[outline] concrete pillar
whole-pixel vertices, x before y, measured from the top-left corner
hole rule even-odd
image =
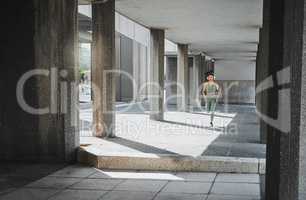
[[[115,34],[115,57],[116,69],[119,70],[120,70],[121,66],[121,39],[120,34],[121,33],[117,32]],[[121,90],[120,85],[121,81],[120,76],[116,79],[116,101],[120,101],[121,99]]]
[[[208,71],[208,61],[206,61],[206,57],[204,55],[200,55],[198,59],[200,60],[199,63],[200,61],[199,65],[200,63],[199,72],[199,85],[205,82],[206,80],[206,74]],[[200,98],[201,96],[200,100],[200,104],[201,106],[205,105],[205,100],[201,95]]]
[[[258,48],[256,63],[256,87],[260,87],[260,84],[264,82],[264,80],[268,77],[269,61],[269,50],[268,52],[269,46],[269,34],[268,29],[269,24],[268,19],[265,19],[263,28],[260,29],[260,39],[259,43]],[[261,113],[266,115],[267,113],[267,103],[268,99],[267,90],[263,91],[260,91],[262,92],[256,94],[256,103],[257,111]],[[260,119],[260,139],[261,143],[265,144],[266,143],[267,131],[267,124],[263,121],[265,120]],[[267,10],[266,7],[265,10]]]
[[[207,65],[207,72],[205,73],[210,72],[214,72],[215,64],[216,63],[212,60],[208,60]]]
[[[149,97],[151,109],[150,118],[154,120],[163,120],[164,118],[164,100],[165,96],[164,91],[165,84],[164,83],[165,80],[164,69],[165,44],[165,31],[163,30],[155,29],[151,29],[151,43],[150,48],[151,46],[150,55],[150,84],[151,82],[150,88]]]
[[[211,62],[211,67],[209,71],[213,72],[214,74],[215,68],[215,61],[213,59]]]
[[[92,6],[93,34],[93,49],[92,56],[93,86],[94,84],[93,91],[94,95],[93,106],[94,132],[96,137],[114,137],[115,129],[115,88],[117,74],[111,71],[116,70],[115,57],[115,0],[108,0],[107,2],[94,4]]]
[[[0,36],[3,40],[1,44],[2,51],[1,66],[2,71],[0,75],[1,84],[0,113],[0,160],[10,160],[64,162],[76,161],[76,151],[79,145],[78,114],[78,66],[77,59],[78,45],[77,22],[77,0],[46,0],[42,1],[28,0],[18,2],[8,1],[0,7],[0,11],[6,18],[5,31],[1,31]],[[26,82],[23,85],[22,79]]]
[[[188,45],[184,44],[178,44],[178,60],[177,65],[178,63],[177,70],[177,107],[179,111],[185,111],[187,110],[188,98],[189,93],[188,80],[188,75],[189,77],[188,70]]]
[[[207,58],[203,55],[200,55],[199,57],[200,61],[199,76],[199,82],[202,83],[206,80],[206,74],[208,71],[208,65],[206,59]]]
[[[306,33],[304,16],[306,9],[304,0],[298,0],[294,1],[288,0],[264,0],[271,3],[270,9],[269,42],[269,74],[274,85],[268,92],[268,111],[269,117],[276,120],[268,120],[267,151],[266,192],[266,199],[281,200],[301,200],[306,199],[306,195],[305,191],[306,185],[306,134],[305,130],[306,126],[306,95],[306,69],[305,56],[306,48],[304,40]]]
[[[269,43],[270,9],[270,4],[269,0],[264,2],[263,11],[263,25],[261,29],[260,28],[259,41],[258,50],[256,62],[256,87],[259,87],[262,82],[268,77],[269,71]],[[256,94],[256,103],[257,111],[261,113],[266,115],[268,111],[267,105],[268,99],[268,94],[266,89],[265,91],[261,91],[261,92]],[[267,124],[263,121],[265,120],[260,119],[260,139],[261,143],[265,144],[267,139]]]
[[[199,96],[200,92],[199,88],[201,83],[201,73],[200,75],[201,70],[202,56],[200,55],[195,55],[194,57],[193,68],[192,73],[193,71],[192,77],[191,84],[192,82],[191,93],[191,105],[195,107],[197,107],[201,105]]]

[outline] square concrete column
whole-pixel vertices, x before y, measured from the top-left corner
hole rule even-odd
[[[260,91],[260,87],[262,82],[263,84],[268,75],[269,63],[269,53],[268,49],[269,45],[269,34],[268,30],[269,23],[266,21],[269,19],[264,19],[264,23],[263,28],[260,29],[260,36],[257,55],[256,64],[256,85],[257,89],[256,98],[256,107],[258,112],[262,114],[267,114],[267,102],[268,98],[267,94],[267,90],[263,91]],[[267,131],[267,125],[261,118],[260,120],[260,139],[261,143],[265,144],[266,143]],[[265,6],[265,10],[267,10],[266,8]]]
[[[114,137],[115,129],[115,91],[116,77],[117,75],[115,71],[116,68],[115,59],[115,0],[109,0],[101,3],[94,3],[92,6],[93,34],[92,51],[92,66],[93,98],[93,110],[94,134],[98,137]]]
[[[40,162],[44,161],[57,162],[68,162],[75,161],[77,149],[79,145],[78,114],[78,55],[77,12],[78,3],[74,0],[47,0],[41,1],[31,0],[17,2],[7,1],[1,6],[0,11],[5,17],[5,31],[1,31],[0,35],[2,41],[1,46],[2,50],[0,82],[1,87],[0,110],[0,160],[16,160]]]
[[[165,79],[164,68],[165,45],[164,43],[165,39],[165,32],[164,30],[156,29],[151,29],[151,36],[150,65],[150,86],[149,97],[150,105],[151,109],[150,118],[154,120],[163,120],[164,118],[164,100],[165,96],[164,92],[165,82],[164,84]]]
[[[260,87],[267,77],[268,77],[269,73],[269,47],[270,13],[270,1],[266,1],[264,2],[263,11],[263,25],[259,33],[259,40],[257,56],[256,63],[256,87],[258,92],[256,92],[256,105],[257,111],[261,113],[266,115],[268,111],[267,103],[268,101],[268,94],[267,90],[261,91],[260,91]],[[264,120],[260,119],[260,142],[264,144],[266,143],[267,139],[267,125]]]
[[[202,77],[202,82],[206,81],[206,75],[209,70],[208,67],[208,61],[206,60],[206,56],[201,56],[202,60],[201,58],[201,67],[203,72],[201,73]]]
[[[192,74],[192,79],[191,81],[192,85],[190,93],[191,93],[191,105],[195,107],[197,107],[201,105],[200,98],[200,92],[201,78],[201,74],[202,60],[202,56],[200,55],[195,55],[194,58]]]
[[[188,72],[188,45],[184,44],[178,44],[178,53],[177,72],[177,109],[180,111],[187,111],[188,97],[189,93],[188,80],[189,75]]]
[[[215,62],[213,60],[209,60],[207,63],[207,72],[205,73],[210,72],[214,72],[215,66]]]
[[[205,82],[206,80],[206,75],[208,71],[208,61],[206,60],[206,56],[202,55],[199,56],[200,61],[199,76],[199,85]],[[202,95],[201,97],[200,95],[200,104],[201,106],[205,105],[205,100]]]
[[[204,55],[200,55],[199,58],[200,59],[199,64],[200,64],[199,71],[199,82],[202,83],[206,80],[206,74],[208,71],[208,62],[206,61],[206,57]]]
[[[294,1],[288,0],[264,0],[270,3],[269,44],[269,72],[264,86],[268,86],[268,116],[265,120],[268,125],[267,140],[266,200],[302,200],[306,199],[306,194],[305,190],[306,186],[306,111],[306,50],[305,41],[306,31],[305,27],[306,21],[304,17],[306,12],[306,4],[305,0],[298,0]]]

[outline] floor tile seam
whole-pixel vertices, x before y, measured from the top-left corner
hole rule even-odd
[[[178,194],[193,195],[208,195],[208,193],[204,192],[205,193],[198,192],[200,193],[194,192],[161,192],[163,191],[159,192],[159,194]]]
[[[210,181],[206,181],[194,180],[165,180],[168,181],[171,183],[172,182],[182,182],[180,183],[184,182],[197,183],[212,183],[213,181],[214,180]]]
[[[119,183],[116,184],[109,190],[114,191],[115,191],[118,186],[127,181],[128,180],[120,180]],[[112,180],[114,179],[109,179]]]
[[[98,198],[97,200],[101,200],[107,195],[112,192],[112,190],[108,190],[110,191],[107,191]]]
[[[81,177],[76,179],[80,179],[80,180],[66,187],[69,188],[67,189],[71,188],[76,185],[82,182],[83,181],[89,179],[87,178],[93,174],[92,172],[91,174],[85,177]]]
[[[48,200],[58,195],[67,189],[60,189],[60,190],[56,192],[52,195],[51,196],[46,198],[46,200]]]
[[[89,173],[89,175],[83,176],[72,176],[58,175],[51,175],[53,174],[49,175],[49,177],[64,178],[75,178],[82,179],[86,179],[95,174],[96,173],[98,173],[96,171],[94,172]]]
[[[260,195],[251,195],[237,194],[230,194],[216,193],[211,193],[208,195],[212,196],[210,195],[221,196],[227,196],[242,197],[249,197],[256,198],[260,198]]]
[[[217,178],[220,173],[216,173],[216,174],[213,180],[208,192],[205,200],[208,200],[209,195],[210,195],[212,190]]]
[[[91,188],[87,187],[87,189],[85,185],[85,187],[73,187],[72,185],[67,188],[67,189],[72,190],[83,190],[87,191],[85,190],[92,191],[114,191],[117,186],[125,181],[126,180],[120,180],[120,182],[111,187],[109,188],[111,189],[107,189]],[[88,180],[87,178],[86,180]]]
[[[99,192],[97,191],[106,192],[100,196],[97,200],[101,199],[101,197],[110,192],[112,191],[110,190],[102,190],[86,189],[79,189],[65,188],[66,189],[62,189],[57,192],[46,199],[47,200],[52,199],[52,198],[57,196],[63,192],[68,190],[72,191],[70,190],[83,191],[95,191]]]
[[[50,190],[57,190],[57,192],[56,192],[49,197],[46,198],[46,200],[48,200],[56,196],[66,190],[67,190],[73,185],[81,182],[84,179],[80,179],[79,181],[70,185],[66,186],[62,188],[50,187],[34,187],[28,186],[30,187],[25,187],[23,188],[35,189]]]
[[[241,181],[237,182],[233,182],[227,181],[229,182],[219,181],[215,181],[215,183],[223,183],[238,184],[248,184],[253,185],[251,184],[256,185],[261,183],[259,182],[239,182]]]
[[[67,190],[73,185],[82,181],[84,179],[79,179],[79,181],[77,181],[77,182],[70,185],[66,186],[62,188],[58,188],[46,187],[40,189],[54,189],[59,191],[56,192],[45,200],[48,200],[56,196],[66,190]],[[37,188],[39,188],[38,186]]]
[[[156,193],[153,197],[152,200],[155,200],[157,197],[162,191],[162,189],[163,191],[165,187],[166,188],[167,185],[169,185],[170,181],[167,181],[163,186],[163,187],[160,187],[162,188],[158,191]]]

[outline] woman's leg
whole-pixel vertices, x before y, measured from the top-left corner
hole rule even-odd
[[[205,106],[206,112],[209,112],[209,107],[210,107],[209,103],[209,99],[207,98],[205,98]]]
[[[216,99],[212,99],[211,101],[211,105],[210,109],[211,113],[211,123],[213,123],[215,110],[216,108]]]
[[[206,110],[208,113],[211,112],[211,100],[212,99],[208,98],[206,100]]]

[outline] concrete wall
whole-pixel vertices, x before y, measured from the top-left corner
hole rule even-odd
[[[166,57],[166,64],[167,62],[166,71],[166,83],[165,81],[166,87],[166,97],[167,103],[172,105],[176,105],[177,100],[176,98],[172,98],[171,96],[176,94],[177,92],[177,88],[175,84],[177,80],[177,58],[175,57]]]
[[[116,31],[129,38],[138,42],[145,46],[149,46],[150,34],[150,30],[133,21],[123,16],[118,13],[116,13]]]
[[[176,53],[175,54],[177,53],[177,44],[174,43],[166,39],[165,42],[165,50],[166,54]]]
[[[141,101],[147,98],[148,90],[147,88],[142,89],[142,86],[148,82],[148,77],[149,53],[149,49],[150,31],[143,26],[123,16],[118,13],[115,13],[116,45],[116,68],[123,71],[122,72],[117,80],[116,97],[116,101],[122,101],[127,102],[133,100],[134,96],[136,101]],[[92,17],[92,11],[90,5],[83,5],[79,7],[79,13],[80,13],[90,18]],[[132,85],[134,80],[136,85]],[[81,58],[81,61],[85,60]]]
[[[121,71],[125,73],[121,73],[117,81],[116,96],[116,101],[128,102],[134,100],[141,101],[147,98],[148,90],[147,88],[143,87],[148,81],[148,48],[141,43],[137,42],[137,41],[127,37],[123,34],[117,33],[117,40],[119,41],[116,46],[119,53],[117,57],[116,56],[117,69],[123,70]]]
[[[148,87],[146,87],[146,85],[149,81],[149,73],[148,75],[149,69],[149,60],[148,56],[149,48],[140,43],[136,41],[134,41],[133,46],[133,51],[134,55],[133,58],[134,70],[133,75],[135,78],[136,85],[135,87],[135,91],[136,101],[142,101],[147,99],[148,93]]]
[[[116,57],[118,65],[117,68],[122,70],[130,75],[136,81],[134,86],[132,80],[125,75],[121,75],[118,82],[117,87],[117,101],[132,101],[134,96],[136,101],[141,101],[147,98],[148,91],[147,88],[141,89],[143,85],[148,82],[149,53],[150,30],[139,24],[123,16],[116,12],[116,31],[118,32],[117,37],[120,37],[120,42],[115,46],[120,49],[120,55]]]
[[[91,5],[79,5],[78,8],[78,12],[86,16],[91,18],[92,16],[92,10]]]
[[[133,75],[133,40],[128,38],[125,36],[121,35],[120,38],[120,58],[116,58],[116,59],[120,59],[119,69],[126,73],[126,74]],[[133,97],[133,83],[128,76],[124,74],[120,74],[119,79],[119,84],[117,84],[117,89],[116,87],[117,95],[116,100],[119,101],[128,101],[132,99]]]
[[[238,104],[236,103],[249,104],[255,104],[255,79],[256,63],[249,61],[219,61],[217,60],[215,64],[215,73],[216,79],[222,88],[222,97],[219,102]]]
[[[149,46],[149,41],[150,37],[149,30],[143,26],[123,16],[116,12],[115,15],[115,30],[121,34],[129,38],[138,42],[145,46]],[[88,16],[86,17],[92,18],[92,10],[91,5],[80,5],[78,8],[78,12],[83,15]]]
[[[175,96],[177,93],[177,85],[176,87],[177,79],[177,57],[175,56],[166,56],[167,61],[165,62],[167,63],[166,70],[166,82],[165,80],[166,88],[166,95],[167,103],[170,105],[176,105],[177,103],[177,98],[170,98],[171,96]],[[189,61],[188,77],[190,77],[192,73],[193,61],[193,57],[189,57],[188,63]],[[188,87],[191,88],[191,84],[194,82],[189,78],[188,83]]]
[[[215,75],[218,81],[219,80],[255,80],[256,63],[255,62],[247,61],[219,61],[217,60],[215,64]]]
[[[216,79],[220,86],[222,91],[222,97],[219,102],[221,103],[242,104],[255,104],[255,63],[251,62],[243,61],[217,61],[215,64],[215,71]],[[170,83],[176,83],[176,79],[177,73],[176,69],[177,67],[177,63],[176,56],[168,56],[166,70],[167,70],[166,77],[166,84],[170,86],[166,86],[166,97],[168,98],[172,95],[176,95],[176,86]],[[192,79],[192,73],[193,59],[189,59],[189,86],[190,90],[192,89],[191,85]],[[167,102],[170,104],[176,104],[176,100],[175,98]],[[204,76],[198,78],[202,81],[206,80]],[[168,49],[173,49],[171,43]]]
[[[254,104],[255,102],[255,81],[251,80],[219,80],[217,81],[221,88],[222,94],[222,99],[221,97],[219,101],[220,103],[241,104]]]

